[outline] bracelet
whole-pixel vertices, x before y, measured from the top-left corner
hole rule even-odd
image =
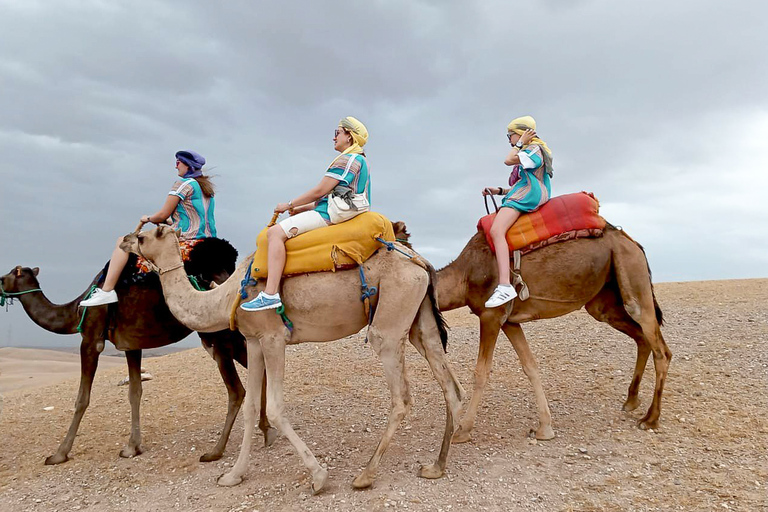
[[[503,195],[503,188],[501,187],[499,187],[499,190],[498,195]]]

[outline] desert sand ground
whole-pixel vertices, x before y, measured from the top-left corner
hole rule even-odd
[[[6,392],[0,427],[5,439],[0,448],[0,510],[116,510],[120,511],[211,510],[424,510],[450,512],[461,510],[621,511],[642,510],[768,510],[768,279],[661,284],[655,288],[665,316],[664,336],[674,354],[665,391],[660,429],[644,432],[634,426],[649,405],[654,373],[650,362],[641,389],[642,406],[631,414],[620,411],[635,360],[634,341],[589,317],[583,310],[561,318],[524,325],[538,362],[552,411],[556,437],[550,441],[535,441],[526,435],[536,424],[536,410],[529,384],[509,343],[502,338],[496,349],[493,373],[470,444],[454,445],[445,478],[433,481],[416,478],[418,465],[435,459],[444,422],[444,402],[425,362],[410,348],[407,363],[415,403],[383,460],[373,488],[354,492],[350,482],[369,459],[385,423],[389,399],[380,364],[361,334],[335,343],[304,345],[288,348],[286,390],[287,412],[297,431],[331,471],[325,492],[311,496],[308,475],[288,441],[281,436],[271,448],[255,448],[245,482],[236,488],[218,488],[214,480],[235,461],[242,435],[242,416],[238,419],[224,459],[203,465],[197,457],[215,442],[226,411],[226,395],[213,361],[199,348],[144,361],[155,379],[144,383],[142,414],[145,453],[133,459],[119,459],[118,452],[130,433],[127,387],[116,387],[125,369],[100,367],[91,401],[68,463],[44,467],[43,459],[55,451],[70,422],[78,382],[76,376],[55,384]],[[471,391],[478,336],[477,321],[465,309],[447,313],[451,329],[448,355],[467,391]]]

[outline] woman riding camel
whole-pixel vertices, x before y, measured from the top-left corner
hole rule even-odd
[[[498,307],[511,301],[518,295],[510,282],[510,259],[506,236],[507,232],[521,214],[535,211],[549,200],[551,192],[550,178],[553,174],[551,152],[546,143],[536,136],[536,121],[530,116],[524,116],[513,120],[507,127],[507,137],[512,148],[503,163],[513,168],[509,181],[511,188],[489,187],[483,190],[482,195],[505,195],[500,208],[493,222],[490,233],[495,248],[499,279],[499,284],[485,304],[487,308]]]
[[[170,216],[173,228],[180,231],[180,244],[183,254],[188,252],[197,240],[217,236],[214,215],[215,202],[214,197],[214,187],[209,177],[203,175],[203,166],[207,160],[201,155],[192,151],[178,151],[176,155],[176,171],[180,179],[174,183],[162,208],[154,214],[141,216],[141,222],[164,223]],[[130,255],[118,248],[124,237],[119,237],[109,263],[106,277],[101,288],[97,288],[89,298],[81,302],[79,306],[97,306],[118,302],[118,297],[114,289]]]
[[[328,211],[328,196],[338,185],[352,189],[352,194],[364,194],[370,204],[370,173],[363,148],[369,136],[366,127],[354,117],[345,117],[340,122],[334,134],[334,149],[341,153],[331,162],[320,182],[313,188],[286,203],[279,203],[274,210],[277,214],[289,211],[290,217],[269,228],[267,233],[268,249],[267,281],[264,289],[255,298],[239,306],[246,311],[258,311],[277,308],[282,305],[279,288],[286,259],[285,242],[289,239],[307,232],[330,225],[331,221]]]

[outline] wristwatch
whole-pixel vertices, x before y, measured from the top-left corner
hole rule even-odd
[[[521,142],[521,141],[518,140],[518,141],[515,145],[516,148],[521,149],[522,149],[523,145]]]

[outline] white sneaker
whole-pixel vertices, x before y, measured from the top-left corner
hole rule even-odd
[[[116,292],[113,290],[106,292],[99,288],[96,288],[92,295],[88,299],[81,301],[79,305],[82,307],[88,307],[104,305],[118,302],[118,298]]]
[[[513,286],[509,285],[498,285],[490,298],[486,301],[485,306],[487,308],[494,308],[506,304],[518,296]]]

